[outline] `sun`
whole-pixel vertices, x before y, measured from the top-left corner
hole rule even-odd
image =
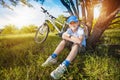
[[[100,5],[96,5],[94,8],[94,19],[97,19],[99,17],[101,9],[101,5],[99,4]]]

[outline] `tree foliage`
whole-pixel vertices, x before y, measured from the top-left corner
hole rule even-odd
[[[14,25],[9,24],[9,25],[4,26],[3,31],[2,29],[1,34],[19,34],[32,33],[36,32],[37,28],[37,26],[32,24],[27,26],[24,26],[20,29],[16,29],[18,28]]]
[[[17,31],[17,27],[16,29],[15,25],[13,25],[9,24],[11,25],[6,25],[2,32],[2,34],[15,34]]]
[[[23,27],[20,31],[20,33],[34,33],[36,31],[37,27],[38,26],[33,25],[29,25],[27,26],[23,26]]]

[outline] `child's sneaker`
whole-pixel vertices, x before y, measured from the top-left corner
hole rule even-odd
[[[63,75],[64,73],[67,69],[65,65],[64,64],[60,64],[55,70],[50,73],[52,74],[50,74],[52,78],[56,79],[60,79]]]
[[[40,66],[44,66],[43,67],[49,66],[53,64],[57,63],[57,60],[53,58],[50,56],[49,56],[47,60]]]

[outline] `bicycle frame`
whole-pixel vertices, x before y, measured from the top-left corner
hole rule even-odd
[[[59,33],[61,33],[62,32],[64,27],[66,26],[64,25],[68,23],[65,21],[63,25],[61,22],[60,22],[56,20],[56,18],[51,15],[46,11],[48,10],[45,10],[45,9],[41,7],[41,9],[44,11],[42,11],[45,15],[45,22],[47,23],[48,20],[58,32]],[[60,31],[59,29],[56,25],[55,23],[58,23],[61,27],[62,25],[62,29]]]

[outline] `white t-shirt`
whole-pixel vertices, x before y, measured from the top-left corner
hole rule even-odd
[[[84,29],[80,27],[79,26],[76,32],[74,32],[70,29],[72,28],[68,28],[66,32],[71,35],[77,37],[83,36],[82,45],[82,46],[86,47],[86,41],[85,36]]]

